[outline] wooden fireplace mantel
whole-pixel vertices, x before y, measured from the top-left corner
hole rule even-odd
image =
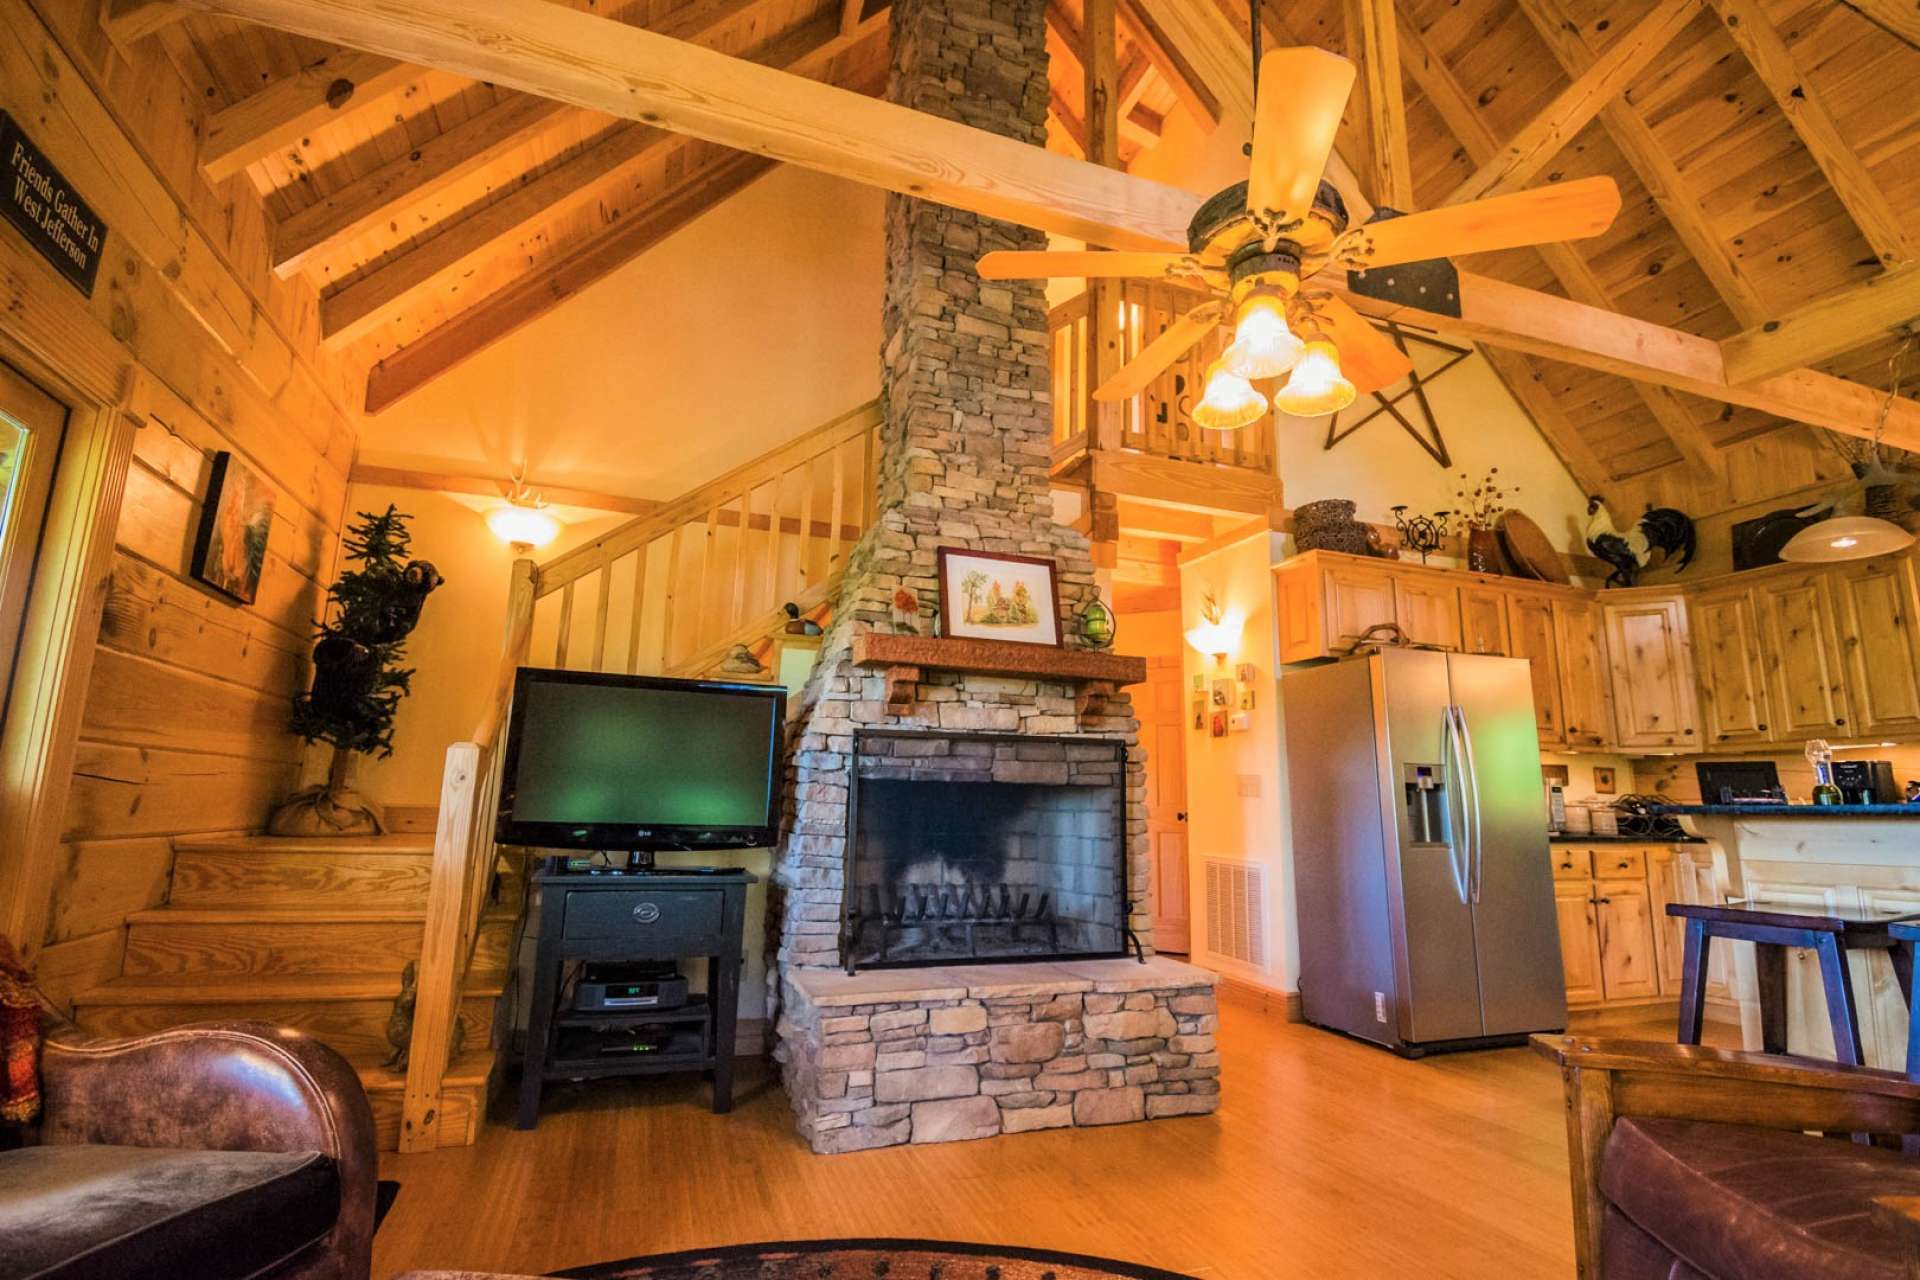
[[[868,631],[853,637],[852,660],[856,666],[884,669],[888,707],[900,710],[913,704],[916,687],[924,670],[952,670],[995,675],[1026,676],[1078,685],[1076,706],[1079,715],[1101,714],[1106,701],[1118,687],[1146,681],[1146,659],[1111,652],[969,638],[915,636]]]

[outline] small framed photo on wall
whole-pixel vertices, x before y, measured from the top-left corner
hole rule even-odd
[[[1596,794],[1609,795],[1616,794],[1617,788],[1615,768],[1596,765],[1593,770],[1593,787]]]
[[[274,507],[274,493],[263,479],[227,451],[213,454],[211,476],[196,535],[191,567],[192,576],[235,600],[249,604],[255,600],[262,574]]]
[[[1058,594],[1053,560],[969,550],[942,546],[938,551],[938,579],[941,634],[948,637],[992,639],[1058,647],[1060,643]]]

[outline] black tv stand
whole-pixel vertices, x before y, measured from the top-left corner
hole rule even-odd
[[[723,1113],[731,1109],[733,1061],[742,965],[746,888],[757,878],[740,868],[568,868],[565,856],[550,858],[533,879],[541,894],[538,941],[517,1122],[518,1129],[535,1128],[544,1082],[700,1070],[713,1084],[713,1111]],[[566,968],[574,963],[695,959],[707,958],[707,993],[683,1009],[612,1015],[558,1009]],[[626,1056],[583,1056],[576,1033],[628,1022],[669,1023],[657,1051]]]

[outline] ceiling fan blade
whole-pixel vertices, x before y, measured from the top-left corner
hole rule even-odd
[[[1290,221],[1306,214],[1317,191],[1356,75],[1353,62],[1320,48],[1300,47],[1267,52],[1261,62],[1248,194],[1249,211],[1271,210]]]
[[[1206,335],[1220,320],[1222,309],[1218,303],[1207,303],[1190,311],[1175,321],[1130,362],[1093,392],[1093,399],[1101,401],[1125,400],[1137,395]]]
[[[977,263],[977,270],[982,279],[1000,280],[1063,277],[1166,279],[1181,270],[1193,260],[1184,254],[1143,252],[995,251],[982,256]]]
[[[1590,237],[1609,228],[1620,207],[1619,191],[1612,177],[1597,176],[1366,224],[1358,255],[1361,266],[1372,267]]]
[[[1391,340],[1340,298],[1335,297],[1317,304],[1315,310],[1323,328],[1338,350],[1342,372],[1362,396],[1394,384],[1409,375],[1414,367],[1409,357]]]

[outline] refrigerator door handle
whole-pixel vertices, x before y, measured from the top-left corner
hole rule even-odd
[[[1483,825],[1480,812],[1480,790],[1471,732],[1464,708],[1456,705],[1453,709],[1459,732],[1466,773],[1466,792],[1464,803],[1471,808],[1472,817],[1470,826],[1471,834],[1469,882],[1472,903],[1477,904],[1481,901],[1484,864]]]
[[[1456,801],[1459,805],[1460,821],[1457,828],[1449,831],[1449,868],[1460,900],[1463,905],[1470,903],[1468,860],[1471,839],[1470,820],[1465,792],[1468,785],[1456,718],[1457,708],[1450,704],[1443,708],[1446,758],[1444,763],[1447,776],[1449,818]]]

